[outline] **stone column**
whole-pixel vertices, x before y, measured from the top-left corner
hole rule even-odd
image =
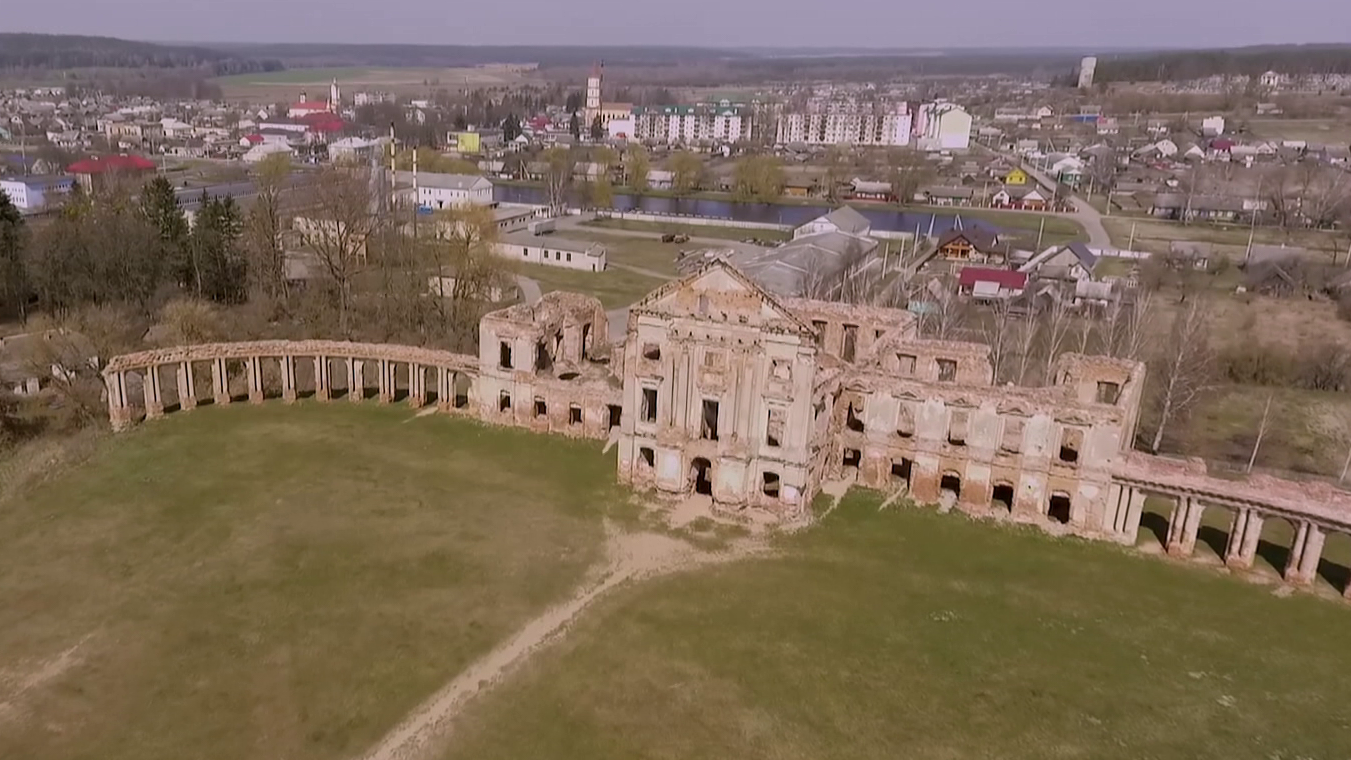
[[[1230,531],[1224,559],[1226,565],[1232,569],[1241,570],[1252,568],[1264,521],[1263,516],[1251,509],[1241,509],[1236,511]]]
[[[212,360],[213,393],[214,403],[218,405],[228,405],[230,401],[228,374],[226,360],[221,358]]]
[[[348,400],[354,403],[358,403],[362,401],[364,397],[364,364],[362,360],[354,359],[348,359]]]
[[[417,408],[425,405],[427,400],[426,396],[425,369],[417,363],[409,363],[409,402],[410,406]]]
[[[437,401],[438,407],[444,410],[452,406],[451,392],[450,390],[453,385],[451,379],[453,375],[452,371],[439,366],[435,368],[437,383]]]
[[[1178,504],[1174,511],[1169,527],[1169,538],[1166,550],[1168,554],[1180,557],[1190,557],[1194,550],[1200,522],[1204,512],[1204,505],[1190,497],[1179,497]]]
[[[195,381],[193,377],[191,361],[182,361],[177,370],[177,381],[180,409],[185,411],[195,409],[197,405],[195,387]]]
[[[1300,523],[1284,573],[1287,582],[1298,585],[1309,585],[1315,580],[1323,546],[1325,539],[1325,535],[1318,526],[1311,523]]]
[[[264,402],[262,362],[261,357],[254,356],[246,359],[246,371],[248,379],[248,395],[250,403],[257,404]]]
[[[143,386],[146,414],[147,419],[162,417],[164,412],[158,369],[158,365],[150,365],[143,376]]]
[[[329,401],[331,397],[330,367],[328,358],[324,356],[319,356],[314,358],[315,396],[318,401]]]
[[[280,360],[282,383],[282,392],[283,400],[288,403],[293,403],[297,400],[298,394],[296,385],[296,371],[295,373],[296,362],[294,356],[283,356]]]
[[[1129,494],[1129,503],[1125,526],[1125,536],[1129,544],[1134,545],[1138,540],[1138,534],[1141,522],[1143,510],[1147,497],[1147,493],[1139,489],[1131,488]]]
[[[105,377],[105,384],[107,388],[110,422],[114,431],[121,431],[130,427],[133,422],[130,408],[127,400],[125,372],[117,371]]]
[[[391,372],[391,363],[387,360],[381,359],[377,361],[377,396],[378,402],[383,404],[392,401],[393,395],[389,381],[389,376]]]

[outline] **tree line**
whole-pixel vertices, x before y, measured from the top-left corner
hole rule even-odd
[[[322,338],[407,343],[464,352],[476,351],[479,318],[508,295],[513,284],[508,266],[492,249],[497,227],[489,209],[456,209],[417,219],[411,208],[389,204],[364,167],[331,166],[317,173],[303,191],[290,191],[288,163],[280,156],[261,162],[254,176],[258,194],[245,210],[228,198],[203,198],[190,223],[167,181],[159,177],[140,187],[113,182],[89,192],[78,189],[55,220],[31,230],[5,195],[0,194],[0,318],[22,322],[21,331],[56,336],[38,345],[59,355],[31,357],[34,377],[43,377],[55,393],[38,400],[17,400],[0,389],[0,439],[98,422],[105,416],[98,366],[71,360],[70,341],[78,340],[78,352],[105,361],[111,356],[150,347],[212,341]],[[51,377],[53,363],[69,369],[67,376]]]
[[[1239,76],[1258,77],[1267,71],[1290,75],[1351,74],[1351,45],[1296,45],[1222,50],[1199,50],[1157,53],[1152,55],[1109,57],[1099,59],[1094,78],[1096,82],[1182,81],[1217,76]]]
[[[43,70],[81,68],[208,68],[215,76],[278,70],[283,68],[281,61],[246,58],[220,51],[197,47],[171,46],[103,37],[17,33],[0,34],[0,69],[32,69]]]

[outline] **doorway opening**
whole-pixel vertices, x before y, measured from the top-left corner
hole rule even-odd
[[[1069,524],[1071,517],[1071,500],[1068,494],[1060,492],[1052,493],[1048,509],[1048,516],[1053,520],[1062,524]]]
[[[690,478],[693,485],[694,493],[702,495],[712,496],[711,463],[707,458],[698,457],[694,459],[691,465]]]
[[[1008,483],[999,483],[994,486],[992,493],[992,508],[1004,510],[1011,513],[1013,508],[1014,496],[1014,489],[1012,485]]]

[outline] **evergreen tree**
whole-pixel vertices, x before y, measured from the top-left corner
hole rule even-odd
[[[193,281],[193,268],[187,244],[189,233],[186,217],[178,205],[172,184],[163,177],[156,177],[144,186],[140,199],[141,209],[146,218],[157,230],[161,247],[158,252],[163,265],[181,286],[186,286]]]
[[[596,115],[590,127],[591,139],[597,142],[603,140],[605,133],[605,128],[600,116],[601,115]]]
[[[29,284],[23,255],[27,244],[27,232],[24,221],[19,211],[10,200],[7,194],[0,192],[0,312],[16,312],[22,321],[27,317],[25,308],[29,290]]]
[[[510,142],[514,140],[522,134],[522,128],[519,120],[514,113],[509,113],[503,123],[503,138],[505,142]]]
[[[570,131],[575,141],[580,141],[581,137],[581,125],[579,116],[577,112],[573,112],[570,119]]]
[[[242,225],[238,208],[230,197],[206,199],[200,211],[192,235],[191,245],[200,281],[200,296],[222,303],[241,303],[247,299],[247,265],[239,245]]]

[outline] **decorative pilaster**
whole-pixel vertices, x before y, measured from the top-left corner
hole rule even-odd
[[[318,401],[325,402],[331,400],[331,389],[330,364],[327,357],[319,356],[314,359],[315,397]]]
[[[1128,544],[1133,545],[1138,541],[1138,535],[1147,494],[1142,490],[1131,488],[1129,496],[1129,502],[1125,526],[1125,537]]]
[[[248,399],[251,404],[261,404],[264,400],[262,362],[260,357],[255,356],[246,359],[246,367],[248,379]]]
[[[420,364],[412,363],[409,366],[409,405],[414,408],[419,408],[425,405],[427,400],[425,377],[425,370]]]
[[[213,394],[214,404],[219,405],[228,405],[231,400],[229,390],[229,383],[226,360],[218,358],[212,361]]]
[[[284,356],[280,358],[280,362],[282,385],[282,398],[287,403],[294,403],[298,398],[295,367],[296,363],[294,356]]]
[[[195,383],[192,372],[192,361],[182,361],[177,369],[177,382],[180,410],[186,411],[195,409],[197,405]]]
[[[1311,523],[1300,523],[1284,573],[1285,580],[1291,584],[1302,585],[1312,584],[1317,575],[1317,571],[1325,539],[1325,535],[1318,526]]]
[[[1261,515],[1250,509],[1240,509],[1235,512],[1234,519],[1230,529],[1228,542],[1224,558],[1226,566],[1236,570],[1244,570],[1252,567],[1264,520]]]
[[[353,359],[348,359],[348,400],[354,403],[360,403],[364,398],[365,387],[364,374],[364,364],[361,360]]]
[[[1194,550],[1200,523],[1205,507],[1197,500],[1186,496],[1179,498],[1170,523],[1166,550],[1168,554],[1180,557],[1190,557]]]
[[[152,419],[162,417],[164,413],[158,368],[158,364],[147,367],[143,379],[143,386],[146,414],[147,419]]]
[[[394,362],[380,358],[377,362],[378,372],[378,403],[386,404],[393,401],[395,384],[393,380],[396,366]]]
[[[105,376],[105,383],[108,395],[108,401],[110,420],[113,430],[120,431],[128,429],[133,423],[131,411],[126,392],[126,377],[125,372],[118,371]]]

